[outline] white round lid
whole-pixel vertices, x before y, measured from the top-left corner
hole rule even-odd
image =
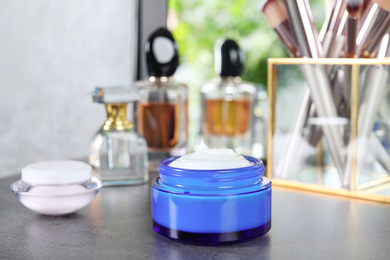
[[[31,184],[51,185],[62,184],[80,183],[88,180],[92,177],[92,173],[91,166],[83,162],[78,161],[66,160],[60,160],[58,161],[49,161],[34,163],[29,165],[22,169],[22,175],[21,179],[25,182]]]

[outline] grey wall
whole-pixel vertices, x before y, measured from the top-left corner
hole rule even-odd
[[[143,52],[144,50],[144,44],[151,33],[159,27],[162,26],[166,26],[167,8],[167,0],[140,0],[140,8],[141,12],[140,19],[140,35],[139,33],[140,40],[140,45],[138,48],[140,55],[138,79],[143,79],[147,78],[146,58]]]
[[[105,111],[103,106],[91,102],[89,94],[96,85],[129,84],[135,80],[138,34],[141,34],[141,49],[145,39],[156,27],[165,25],[167,2],[162,0],[141,0],[141,23],[138,32],[138,0],[0,0],[0,177],[16,174],[26,165],[37,161],[57,159],[76,159],[88,157],[90,142],[94,134],[105,119]]]
[[[88,156],[90,139],[105,119],[104,106],[91,103],[89,95],[95,85],[129,84],[133,79],[135,54],[133,50],[136,38],[134,21],[136,14],[135,1],[123,0],[1,0],[0,6],[0,176],[18,173],[20,169],[30,163],[43,160],[80,158]]]

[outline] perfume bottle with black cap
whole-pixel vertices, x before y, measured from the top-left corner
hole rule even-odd
[[[214,49],[215,61],[215,69],[220,78],[208,82],[203,85],[201,91],[202,121],[201,131],[203,140],[209,147],[218,148],[228,148],[232,149],[236,152],[246,155],[252,155],[252,149],[254,136],[253,129],[254,109],[256,94],[256,88],[253,84],[242,81],[240,76],[243,70],[245,60],[245,56],[243,52],[235,41],[230,39],[219,39],[216,44]]]
[[[90,146],[90,151],[89,162],[103,182],[104,186],[121,185],[128,185],[144,183],[148,181],[148,158],[146,141],[142,136],[138,134],[133,124],[126,115],[128,103],[132,104],[138,100],[138,94],[135,87],[123,86],[115,86],[111,87],[96,87],[92,94],[92,98],[94,102],[104,104],[106,108],[107,118],[95,135]]]
[[[145,44],[146,59],[149,77],[148,80],[137,82],[135,83],[139,90],[140,98],[138,104],[138,116],[137,125],[139,133],[143,135],[147,143],[149,155],[149,169],[153,171],[157,169],[160,160],[171,156],[177,156],[185,154],[187,149],[187,85],[174,81],[173,76],[179,64],[179,60],[178,47],[171,33],[166,28],[160,28],[153,32],[150,36]]]

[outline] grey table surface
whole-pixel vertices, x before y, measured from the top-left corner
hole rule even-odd
[[[241,244],[222,246],[201,246],[182,244],[158,235],[153,231],[150,204],[150,185],[115,187],[105,187],[89,206],[71,215],[60,217],[49,217],[31,211],[20,204],[8,187],[19,178],[19,176],[0,179],[0,259],[225,259],[390,259],[390,205],[328,196],[273,187],[272,218],[272,227],[269,233],[257,239]],[[151,179],[157,176],[152,174]]]

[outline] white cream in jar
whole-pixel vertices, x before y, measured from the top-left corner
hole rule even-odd
[[[169,166],[172,167],[184,169],[203,170],[213,170],[232,169],[248,167],[253,165],[244,157],[230,149],[225,149],[215,148],[211,149],[207,147],[203,140],[195,152],[184,155],[172,162]]]

